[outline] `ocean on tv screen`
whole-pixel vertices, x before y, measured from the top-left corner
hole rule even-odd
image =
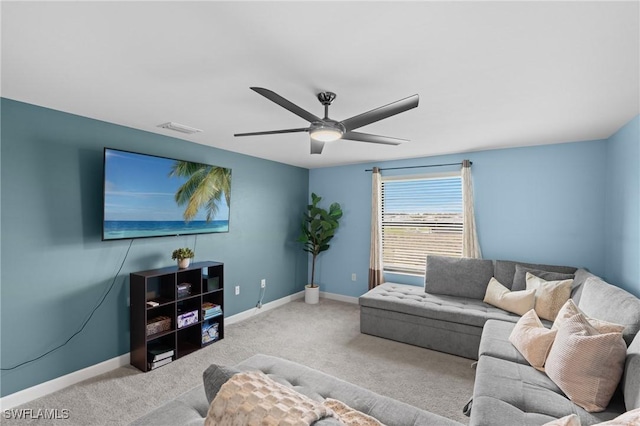
[[[174,235],[194,234],[216,232],[228,232],[229,228],[229,220],[223,220],[203,221],[196,220],[188,222],[180,221],[104,221],[104,239],[122,239]]]

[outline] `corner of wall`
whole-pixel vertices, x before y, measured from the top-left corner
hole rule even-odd
[[[606,148],[605,219],[605,278],[612,283],[640,297],[640,138],[640,114],[636,116],[623,126],[608,139]]]

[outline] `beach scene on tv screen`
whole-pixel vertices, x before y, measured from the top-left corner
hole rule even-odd
[[[105,149],[104,216],[103,239],[119,239],[218,232],[227,232],[229,228],[229,213],[231,178],[231,169],[205,164],[171,159],[115,150]]]

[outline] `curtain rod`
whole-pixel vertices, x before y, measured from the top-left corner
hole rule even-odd
[[[386,168],[382,168],[378,169],[381,171],[386,170],[412,169],[414,168],[418,168],[439,167],[444,166],[463,165],[463,161],[458,163],[454,163],[440,164],[430,165],[412,166],[398,167]],[[374,170],[373,169],[365,169],[365,172],[369,172]],[[469,164],[471,165],[474,163],[470,161]]]

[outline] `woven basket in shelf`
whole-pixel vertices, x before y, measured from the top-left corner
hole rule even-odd
[[[169,330],[171,327],[171,318],[166,316],[160,316],[153,318],[148,321],[146,327],[146,332],[147,336],[159,333],[165,331]]]

